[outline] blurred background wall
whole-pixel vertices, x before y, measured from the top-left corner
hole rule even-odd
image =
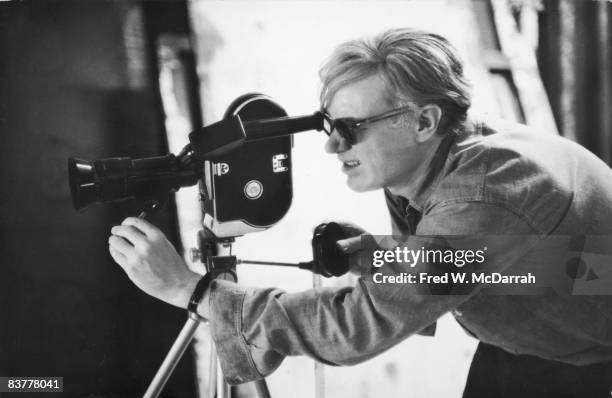
[[[96,206],[78,214],[71,205],[66,168],[67,157],[97,158],[115,156],[143,157],[167,153],[153,44],[157,35],[168,30],[188,31],[185,3],[44,1],[40,2],[0,2],[0,182],[0,376],[64,376],[64,396],[83,397],[135,397],[143,393],[184,320],[185,312],[151,298],[135,288],[107,252],[107,240],[111,227],[135,211],[134,205]],[[194,396],[195,380],[191,355],[186,355],[165,393],[167,397]],[[171,204],[155,217],[155,222],[178,244],[175,212]]]
[[[578,142],[612,165],[612,1],[543,0],[538,3],[539,11],[539,28],[540,38],[537,53],[542,76],[561,134]],[[521,2],[516,2],[515,10],[519,22],[523,9]]]
[[[217,121],[235,96],[258,90],[270,95],[293,116],[317,110],[318,69],[333,47],[342,41],[399,26],[415,26],[447,35],[465,57],[474,85],[474,111],[528,123],[542,133],[559,133],[581,143],[610,163],[612,153],[610,123],[610,18],[612,2],[589,0],[434,0],[372,1],[101,1],[52,1],[0,2],[0,178],[0,376],[64,376],[66,396],[129,397],[141,395],[184,320],[184,312],[149,297],[135,288],[106,252],[109,229],[135,210],[134,204],[96,206],[77,214],[70,203],[65,165],[67,157],[98,158],[116,156],[143,157],[179,151],[192,127]],[[309,260],[312,228],[325,219],[353,220],[375,234],[390,231],[381,193],[355,194],[347,189],[335,157],[323,154],[324,135],[306,132],[295,137],[294,166],[294,204],[287,217],[271,230],[239,239],[233,250],[243,258],[295,261]],[[436,338],[412,337],[394,349],[362,365],[349,368],[325,368],[327,396],[383,397],[396,394],[418,397],[460,397],[475,344],[448,315],[440,320]],[[200,219],[195,189],[183,189],[154,219],[179,249],[191,247]],[[273,396],[313,397],[313,362],[305,358],[289,358],[269,380]],[[238,270],[243,283],[254,286],[277,286],[293,292],[310,287],[311,276],[301,271],[245,266]],[[187,353],[164,395],[180,397],[196,395],[193,355]],[[196,373],[204,397],[208,363],[199,358]],[[206,353],[208,340],[203,327],[197,352]],[[352,283],[343,278],[327,284]]]

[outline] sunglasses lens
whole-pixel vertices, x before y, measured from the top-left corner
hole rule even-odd
[[[342,137],[350,143],[354,143],[353,137],[352,130],[350,126],[344,121],[341,119],[337,120],[336,119],[335,127],[341,137]]]

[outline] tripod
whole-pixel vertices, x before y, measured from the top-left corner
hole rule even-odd
[[[182,356],[192,340],[201,322],[206,321],[197,315],[189,312],[187,320],[146,391],[143,398],[154,398],[158,397]],[[198,233],[198,243],[199,249],[192,251],[192,256],[197,257],[204,264],[207,273],[212,272],[215,278],[226,279],[237,281],[236,270],[237,261],[235,256],[218,256],[214,255],[217,251],[217,244],[231,245],[229,240],[220,240],[207,230],[203,230]],[[210,397],[225,398],[231,398],[230,386],[223,382],[216,356],[214,345],[211,350],[210,367],[210,388],[209,393]],[[256,388],[261,398],[269,398],[270,394],[264,379],[256,382]]]
[[[218,238],[205,228],[198,233],[198,243],[199,249],[192,251],[192,258],[203,263],[207,272],[212,272],[215,278],[237,281],[236,266],[239,262],[235,256],[229,255],[218,255],[219,247],[223,248],[229,252],[234,238]],[[338,258],[337,251],[333,243],[344,235],[336,223],[321,224],[315,231],[313,239],[313,261],[298,264],[249,261],[244,260],[239,263],[251,263],[298,267],[313,270],[313,284],[315,288],[321,286],[321,274],[331,275],[323,258]],[[145,393],[143,398],[157,398],[192,340],[200,323],[205,320],[196,314],[189,312],[188,318]],[[224,382],[218,362],[214,345],[211,351],[209,368],[210,374],[209,396],[219,398],[231,398],[230,386]],[[315,398],[324,398],[324,377],[322,364],[315,362]],[[260,398],[270,398],[270,394],[265,378],[254,382],[257,393]]]

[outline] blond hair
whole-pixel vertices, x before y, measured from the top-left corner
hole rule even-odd
[[[469,90],[470,86],[464,74],[464,68],[455,48],[442,36],[419,30],[407,28],[389,30],[371,38],[353,40],[342,44],[337,47],[320,71],[322,86],[320,96],[322,106],[326,108],[338,90],[346,85],[379,73],[385,82],[388,93],[388,99],[391,106],[400,106],[405,103],[414,101],[421,106],[432,103],[436,104],[442,108],[442,117],[438,131],[443,132],[456,129],[465,119],[471,103]]]

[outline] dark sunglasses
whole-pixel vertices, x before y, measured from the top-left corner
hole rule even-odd
[[[413,104],[400,107],[384,113],[367,118],[360,119],[350,118],[342,118],[334,119],[324,110],[320,110],[323,117],[323,130],[329,137],[333,132],[334,130],[338,132],[340,136],[351,144],[356,144],[356,130],[364,127],[372,123],[380,121],[405,113],[412,108],[414,104]]]

